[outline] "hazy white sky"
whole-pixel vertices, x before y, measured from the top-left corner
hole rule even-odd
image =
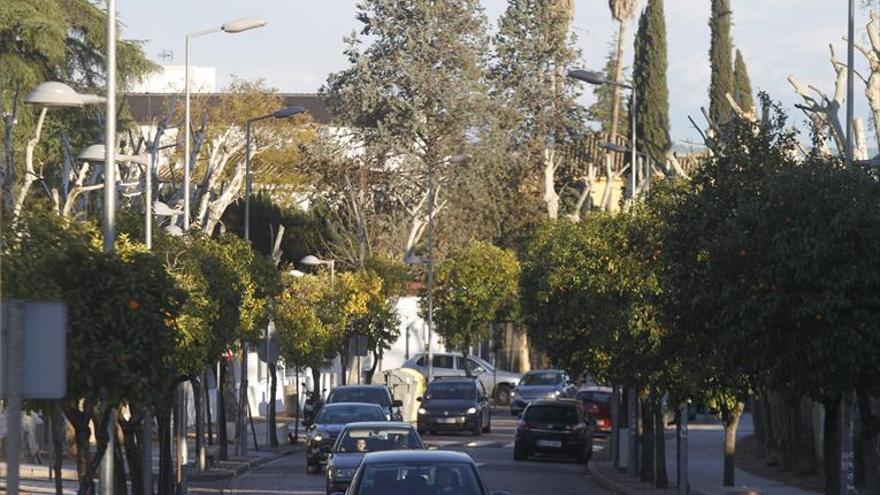
[[[329,73],[345,67],[342,38],[359,25],[354,17],[356,0],[163,0],[141,1],[123,0],[117,4],[125,38],[146,40],[146,53],[157,62],[161,51],[174,51],[173,63],[184,63],[184,33],[213,26],[235,17],[254,16],[265,18],[269,24],[261,29],[234,35],[220,33],[193,40],[192,64],[216,67],[221,87],[233,74],[247,78],[265,78],[270,85],[287,92],[315,92]],[[828,54],[828,43],[834,43],[841,58],[846,59],[842,38],[846,31],[846,0],[731,0],[734,16],[734,41],[744,54],[755,90],[763,89],[790,108],[796,101],[786,79],[789,74],[796,74],[804,81],[830,90],[833,80]],[[669,81],[673,138],[679,141],[695,139],[696,134],[687,119],[687,115],[700,116],[699,106],[707,104],[709,31],[708,26],[709,0],[666,0],[666,9],[669,49]],[[575,30],[588,67],[600,68],[607,53],[607,44],[616,28],[610,16],[606,0],[576,0]],[[482,0],[492,27],[506,6],[506,0]],[[860,114],[866,114],[862,83],[857,81],[857,105]],[[860,11],[857,27],[863,28],[867,14]],[[629,41],[626,56],[631,61],[632,45]],[[864,60],[857,54],[858,66],[865,67]],[[801,114],[790,112],[792,116],[802,120]],[[630,37],[636,27],[634,22],[630,30]]]

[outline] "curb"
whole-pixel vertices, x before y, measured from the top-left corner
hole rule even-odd
[[[286,456],[293,454],[298,449],[295,447],[286,447],[280,447],[275,451],[275,455],[253,459],[244,460],[240,458],[227,461],[217,461],[214,467],[204,472],[197,471],[188,466],[187,471],[187,477],[190,482],[195,481],[200,482],[209,481],[220,481],[233,479],[252,470]]]
[[[587,467],[587,471],[591,479],[597,483],[600,487],[620,495],[645,495],[649,493],[649,490],[642,489],[634,490],[612,479],[600,470],[595,469],[588,464]],[[689,495],[705,495],[701,492],[693,489],[689,491]],[[760,495],[760,492],[756,492],[755,495]]]

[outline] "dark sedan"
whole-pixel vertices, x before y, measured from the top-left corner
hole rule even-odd
[[[527,373],[522,377],[512,394],[510,405],[511,414],[517,417],[530,402],[541,399],[574,398],[577,390],[575,385],[563,370],[534,370]]]
[[[533,453],[570,456],[583,463],[588,462],[592,456],[592,426],[580,401],[567,399],[543,400],[532,402],[525,410],[517,427],[514,446],[514,459],[518,461],[527,459]]]
[[[450,378],[435,381],[429,384],[424,398],[420,398],[421,406],[418,411],[418,429],[420,433],[428,433],[438,431],[470,431],[476,436],[491,431],[491,410],[486,392],[481,382],[472,378]]]
[[[347,493],[349,495],[435,495],[439,494],[462,495],[508,495],[507,492],[490,492],[482,478],[473,459],[465,453],[448,451],[392,451],[366,454],[358,470]],[[343,495],[341,491],[334,494]]]
[[[582,402],[586,411],[596,424],[595,433],[608,434],[611,430],[611,411],[612,391],[611,387],[595,386],[581,388],[577,393],[577,399]]]
[[[367,453],[391,450],[424,450],[425,446],[417,432],[411,424],[403,422],[365,422],[348,424],[342,431],[337,439],[331,452],[327,464],[327,495],[336,492],[344,492],[350,483],[355,471]]]
[[[377,404],[385,410],[386,414],[386,419],[390,421],[401,421],[402,419],[400,408],[403,406],[401,400],[394,400],[390,391],[385,385],[346,385],[334,388],[331,392],[327,399],[327,403],[353,402]]]
[[[338,403],[325,405],[320,411],[315,421],[309,428],[307,439],[306,468],[308,474],[316,473],[326,461],[330,451],[337,437],[346,424],[355,422],[374,421],[385,421],[385,410],[375,404],[361,403]]]

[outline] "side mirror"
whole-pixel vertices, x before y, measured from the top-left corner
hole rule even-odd
[[[397,399],[399,400],[394,400],[392,403],[392,407],[398,408],[402,408],[403,407],[403,403],[402,400],[401,400]]]
[[[486,372],[486,369],[481,366],[478,366],[473,369],[473,373],[478,375],[483,374]]]
[[[316,428],[316,424],[314,423],[312,423],[306,428],[310,431],[315,429]]]
[[[423,400],[423,398],[421,397],[417,397],[416,400],[418,402],[422,402]]]

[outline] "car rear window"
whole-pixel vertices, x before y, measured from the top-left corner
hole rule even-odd
[[[462,383],[464,382],[434,382],[429,387],[426,396],[429,399],[474,399],[476,396],[476,385],[472,382]]]
[[[387,494],[430,495],[447,493],[461,495],[482,495],[484,492],[473,467],[463,463],[400,464],[394,463],[365,465],[363,471],[361,480],[356,492],[357,495],[383,495]]]
[[[355,422],[378,421],[382,421],[386,419],[383,411],[379,407],[365,405],[361,406],[355,405],[350,406],[328,407],[323,407],[315,422],[322,424],[345,424]]]
[[[578,418],[577,410],[574,407],[546,405],[536,406],[534,405],[527,408],[524,415],[524,421],[529,422],[570,423],[578,423]]]
[[[527,386],[556,385],[562,383],[562,374],[555,372],[531,372],[533,373],[528,373],[520,380],[519,384]]]
[[[584,401],[591,401],[606,404],[610,403],[611,399],[611,395],[610,393],[594,391],[584,391],[577,394],[577,399]]]
[[[329,403],[352,402],[358,402],[371,403],[386,407],[390,405],[387,393],[384,389],[376,388],[352,388],[350,389],[337,389],[332,392],[328,400]]]

